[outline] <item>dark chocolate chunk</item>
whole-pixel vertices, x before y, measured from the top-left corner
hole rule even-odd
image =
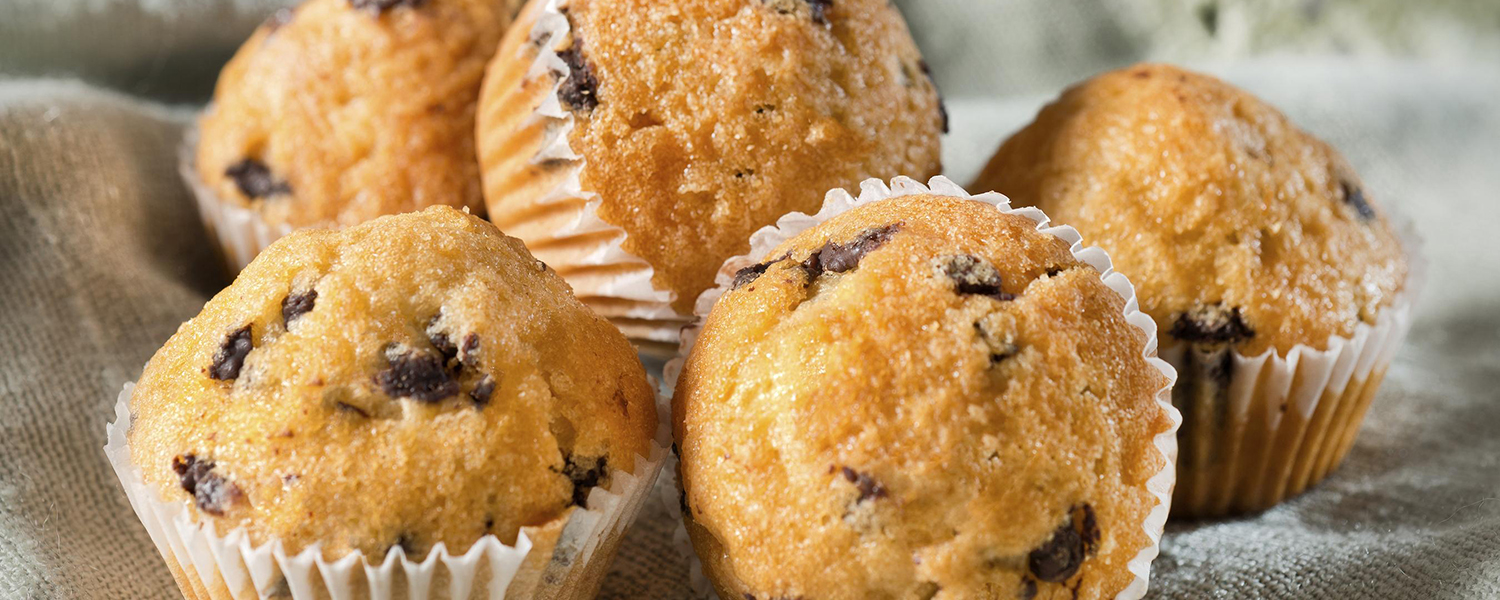
[[[1008,334],[1001,338],[992,334],[980,323],[975,322],[974,327],[981,341],[988,350],[990,363],[992,366],[1019,353],[1019,347],[1013,342]]]
[[[246,158],[230,166],[225,170],[225,175],[233,179],[241,192],[248,198],[255,199],[291,193],[290,185],[286,182],[276,179],[265,164],[254,158]]]
[[[859,472],[846,466],[841,469],[843,477],[858,488],[859,494],[856,504],[867,500],[884,498],[888,495],[884,487],[866,473]]]
[[[417,8],[424,4],[426,0],[350,0],[351,6],[356,9],[368,9],[377,14],[379,14],[396,7]]]
[[[375,381],[389,396],[400,398],[410,398],[424,402],[436,402],[458,394],[460,385],[445,367],[443,359],[430,353],[409,350],[404,352],[387,355],[388,367],[375,375]]]
[[[1347,181],[1341,181],[1340,185],[1343,201],[1354,209],[1361,219],[1368,220],[1375,218],[1375,211],[1367,201],[1360,187]]]
[[[484,375],[482,379],[478,382],[470,393],[470,399],[477,407],[482,408],[488,404],[496,388],[496,381],[489,375]]]
[[[239,376],[246,358],[253,348],[252,329],[251,324],[246,325],[230,333],[217,351],[209,370],[209,376],[216,380],[236,380]]]
[[[864,256],[874,251],[891,239],[903,224],[896,223],[889,225],[869,228],[863,231],[852,240],[844,244],[828,241],[817,251],[811,254],[800,266],[808,273],[809,282],[826,272],[843,273],[856,268]]]
[[[480,347],[480,339],[478,335],[474,333],[470,333],[464,337],[461,347],[460,361],[465,365],[472,366],[477,364],[478,359],[477,355]]]
[[[1224,308],[1219,302],[1208,305],[1200,306],[1190,311],[1178,314],[1169,332],[1176,339],[1191,343],[1216,344],[1234,344],[1252,338],[1255,334],[1254,330],[1244,321],[1238,307]]]
[[[585,507],[590,490],[599,485],[606,474],[606,461],[605,457],[578,459],[570,455],[566,461],[563,473],[570,480],[574,487],[571,498],[573,506]]]
[[[1080,526],[1080,536],[1084,546],[1085,555],[1092,555],[1097,549],[1102,534],[1099,528],[1096,515],[1090,504],[1084,503],[1077,508],[1077,512],[1081,512]]]
[[[735,275],[731,286],[731,290],[735,290],[756,280],[771,266],[772,262],[766,262],[743,268],[737,271]]]
[[[200,510],[213,515],[222,516],[229,506],[243,497],[241,490],[234,484],[213,471],[215,463],[209,460],[201,460],[191,453],[174,457],[171,465],[173,470],[179,477],[180,484],[184,490],[191,494]]]
[[[937,86],[935,79],[932,74],[929,64],[924,60],[919,60],[918,65],[920,69],[933,85],[937,95],[939,113],[941,120],[941,132],[945,134],[950,132],[950,118],[942,92]]]
[[[963,295],[979,295],[989,297],[998,301],[1008,301],[1016,299],[1014,295],[1001,292],[1002,281],[999,272],[992,265],[980,258],[970,255],[948,255],[935,258],[933,264],[935,269],[954,283],[956,293]]]
[[[1036,597],[1038,590],[1036,581],[1028,577],[1023,576],[1021,582],[1017,595],[1018,600],[1032,600]]]
[[[1028,565],[1030,570],[1039,580],[1054,583],[1059,583],[1067,580],[1077,573],[1084,559],[1084,543],[1071,518],[1057,528],[1043,545],[1028,554]]]
[[[316,290],[311,289],[299,294],[297,293],[290,294],[283,300],[281,308],[284,323],[289,324],[314,309],[315,304],[318,294]]]
[[[569,68],[567,77],[561,84],[557,92],[560,100],[574,111],[583,112],[591,112],[598,104],[598,93],[599,83],[583,52],[583,41],[574,28],[573,41],[569,48],[557,54]]]

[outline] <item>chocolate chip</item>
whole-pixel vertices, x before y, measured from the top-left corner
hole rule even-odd
[[[591,112],[598,104],[598,91],[599,83],[583,52],[583,41],[575,27],[572,44],[569,48],[558,53],[558,55],[568,67],[569,71],[566,78],[561,84],[557,92],[559,99],[573,110],[579,112]]]
[[[950,118],[942,92],[938,87],[930,69],[930,65],[924,60],[919,60],[918,65],[921,71],[929,80],[933,85],[937,96],[939,113],[941,120],[941,132],[945,134],[950,132]]]
[[[375,375],[375,382],[390,396],[400,398],[410,398],[424,402],[436,402],[455,395],[459,393],[459,385],[447,370],[441,357],[425,352],[408,350],[400,353],[388,352],[387,357],[388,367]]]
[[[902,225],[901,222],[889,225],[869,228],[863,231],[847,244],[841,244],[828,241],[799,265],[807,272],[809,281],[815,279],[826,272],[842,273],[856,268],[864,256],[874,251],[892,238]]]
[[[299,294],[290,294],[282,301],[281,310],[284,323],[289,324],[314,309],[315,304],[318,294],[316,290],[311,289]]]
[[[574,486],[571,498],[572,505],[585,507],[590,490],[599,485],[606,474],[606,457],[577,459],[570,455],[566,460],[563,473]]]
[[[1036,596],[1038,591],[1036,581],[1028,577],[1023,576],[1017,594],[1018,600],[1033,600]]]
[[[287,182],[276,179],[265,164],[254,158],[246,158],[230,166],[225,170],[225,175],[233,179],[241,192],[248,198],[255,199],[291,193],[291,188]]]
[[[754,281],[760,277],[774,263],[769,262],[758,264],[743,268],[737,271],[735,275],[731,286],[731,290],[737,289]]]
[[[1207,344],[1234,344],[1252,338],[1256,332],[1243,320],[1239,307],[1225,309],[1220,302],[1197,307],[1185,313],[1178,314],[1169,332],[1172,337],[1185,342]]]
[[[1340,181],[1343,202],[1349,205],[1354,209],[1361,219],[1368,220],[1375,218],[1375,211],[1368,203],[1360,187],[1347,181]]]
[[[1057,583],[1065,581],[1077,573],[1084,559],[1084,543],[1071,518],[1057,528],[1043,545],[1028,554],[1028,564],[1030,572],[1042,581]]]
[[[209,369],[209,376],[216,380],[236,380],[239,376],[246,358],[253,348],[252,331],[252,326],[248,324],[229,334],[215,354],[213,361]]]
[[[1019,348],[1012,340],[1010,335],[996,336],[989,331],[980,323],[975,322],[974,327],[981,342],[988,351],[991,366],[999,363],[1006,359],[1019,353]]]
[[[470,333],[464,337],[461,347],[460,361],[465,365],[474,366],[477,364],[478,358],[477,354],[480,347],[480,339],[478,335],[474,333]]]
[[[1102,534],[1099,528],[1095,512],[1090,504],[1084,503],[1077,509],[1081,511],[1080,528],[1080,534],[1086,554],[1091,555],[1096,551]]]
[[[948,255],[935,258],[932,263],[935,271],[946,277],[954,283],[956,293],[963,295],[979,295],[989,297],[998,301],[1012,301],[1017,296],[1001,292],[1002,281],[1000,274],[994,266],[980,258],[970,255]]]
[[[424,4],[426,0],[350,0],[351,6],[356,9],[370,9],[373,13],[379,14],[396,7],[417,8]]]
[[[841,469],[843,477],[857,488],[859,493],[856,503],[860,503],[867,500],[884,498],[888,495],[886,489],[866,473],[859,472],[846,466]]]
[[[442,356],[445,362],[452,361],[456,359],[458,355],[458,347],[454,344],[446,333],[437,332],[439,333],[429,333],[429,341],[433,346]]]
[[[172,469],[179,477],[181,487],[192,495],[199,509],[209,514],[222,516],[229,506],[243,497],[241,490],[235,485],[213,471],[215,463],[209,460],[201,460],[191,453],[174,457],[171,464]]]
[[[485,375],[476,385],[470,393],[470,399],[477,407],[482,408],[488,404],[496,388],[496,381],[489,375]]]

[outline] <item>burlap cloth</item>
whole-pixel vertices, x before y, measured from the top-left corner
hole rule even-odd
[[[1026,121],[1060,86],[1103,69],[1147,58],[1171,60],[1223,75],[1280,105],[1293,119],[1342,148],[1386,207],[1415,221],[1426,240],[1431,274],[1410,341],[1398,356],[1348,461],[1322,485],[1264,514],[1222,521],[1171,524],[1153,574],[1153,596],[1164,598],[1500,598],[1500,235],[1500,2],[1209,2],[1157,0],[1094,2],[911,0],[902,5],[950,98],[954,127],[946,153],[950,176],[966,182],[1002,137]],[[277,2],[270,0],[6,0],[0,8],[0,123],[0,598],[171,598],[178,593],[100,452],[115,395],[172,332],[224,283],[175,168],[174,153],[183,124],[210,89],[218,65]],[[601,595],[607,598],[684,598],[687,565],[670,547],[672,524],[655,508],[633,530]]]

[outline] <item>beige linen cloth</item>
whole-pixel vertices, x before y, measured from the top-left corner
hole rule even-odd
[[[946,142],[948,172],[961,183],[969,180],[1003,136],[1023,124],[1064,85],[1093,73],[1144,59],[1171,60],[1221,75],[1280,105],[1294,120],[1340,147],[1366,178],[1370,193],[1393,212],[1413,221],[1425,238],[1430,277],[1410,340],[1394,363],[1358,441],[1342,468],[1316,488],[1264,514],[1217,521],[1171,523],[1152,574],[1153,598],[1500,598],[1500,50],[1500,2],[1402,2],[1125,0],[1116,2],[909,0],[902,5],[949,98],[954,130]],[[178,591],[120,490],[100,450],[116,393],[175,329],[226,283],[175,170],[175,152],[184,124],[210,91],[215,72],[254,25],[281,3],[271,0],[0,0],[0,598],[172,598]],[[655,507],[632,529],[601,598],[686,598],[686,560],[672,551],[672,523]]]

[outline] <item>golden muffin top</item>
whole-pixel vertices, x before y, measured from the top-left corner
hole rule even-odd
[[[198,175],[223,201],[256,211],[266,221],[297,226],[350,225],[379,216],[441,205],[483,210],[474,138],[475,109],[484,70],[511,18],[513,1],[489,0],[308,0],[296,8],[279,11],[246,42],[220,74],[212,107],[201,117],[196,163]]]
[[[1148,336],[1124,318],[1125,301],[1059,239],[1037,229],[1035,222],[974,200],[925,195],[867,203],[797,235],[770,252],[765,262],[743,269],[709,315],[678,381],[673,414],[689,534],[722,598],[925,598],[1030,597],[1111,596],[1134,579],[1125,564],[1150,543],[1142,523],[1157,501],[1145,483],[1168,465],[1153,439],[1171,428],[1171,417],[1157,398],[1168,379],[1144,357]]]
[[[1373,323],[1377,312],[1403,290],[1409,266],[1396,232],[1357,175],[1335,149],[1293,125],[1282,113],[1250,94],[1214,78],[1165,65],[1144,64],[1100,75],[1072,88],[1039,113],[1035,121],[1006,141],[973,186],[1004,193],[1019,205],[1036,205],[1057,221],[1073,226],[1108,252],[1116,267],[1135,283],[1142,309],[1156,319],[1168,341],[1233,345],[1241,354],[1256,355],[1272,348],[1284,355],[1299,343],[1322,349],[1330,335],[1349,336],[1358,322]]]
[[[149,362],[131,400],[130,452],[146,480],[168,498],[191,499],[198,517],[214,519],[221,532],[243,525],[256,543],[278,537],[291,554],[318,542],[327,558],[359,550],[377,563],[393,545],[421,557],[438,542],[459,553],[487,533],[513,544],[520,527],[548,524],[584,502],[593,486],[608,485],[613,471],[633,471],[637,455],[646,456],[657,422],[653,391],[633,350],[620,333],[573,298],[565,283],[530,256],[522,244],[475,217],[439,206],[421,212],[381,218],[342,231],[299,231],[273,244],[177,332]]]

